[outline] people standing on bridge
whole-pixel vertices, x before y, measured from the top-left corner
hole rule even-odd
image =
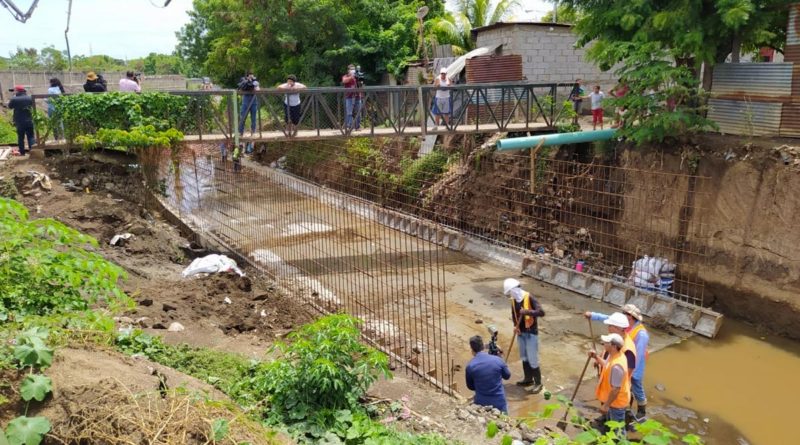
[[[503,282],[504,295],[511,297],[512,318],[514,325],[514,332],[518,339],[519,351],[522,362],[524,377],[515,384],[522,386],[533,386],[530,390],[533,394],[539,393],[543,388],[538,349],[538,319],[546,315],[538,301],[528,292],[523,290],[519,281],[513,278],[508,278]]]
[[[596,130],[598,122],[602,130],[604,128],[603,117],[603,106],[602,102],[605,97],[605,93],[601,91],[600,86],[596,85],[593,91],[587,96],[590,100],[592,116],[593,130]]]
[[[625,341],[620,334],[610,333],[600,337],[604,350],[603,358],[593,350],[588,351],[589,356],[593,358],[601,371],[595,393],[597,399],[600,403],[601,420],[600,429],[603,432],[607,431],[605,424],[610,421],[625,423],[625,415],[630,399],[630,376],[626,368],[628,362],[623,353]],[[621,428],[617,431],[617,435],[625,435],[625,429]]]
[[[58,140],[62,139],[64,132],[63,122],[60,121],[60,118],[57,122],[53,122],[55,111],[55,98],[52,96],[58,96],[65,93],[65,89],[59,78],[51,78],[49,82],[50,86],[48,89],[48,95],[50,95],[47,100],[48,110],[48,118],[51,119],[54,139]]]
[[[649,334],[642,322],[642,317],[641,312],[638,307],[632,304],[627,304],[622,307],[622,313],[627,319],[629,326],[625,330],[625,338],[634,344],[635,358],[635,368],[631,376],[631,391],[637,404],[637,411],[634,418],[638,422],[644,421],[646,417],[646,410],[647,400],[644,388],[643,381],[647,357],[648,357]],[[605,321],[610,317],[602,313],[586,312],[585,316],[594,321]]]
[[[470,338],[469,343],[474,357],[466,367],[465,372],[467,388],[475,392],[474,403],[477,405],[494,407],[504,413],[508,414],[507,402],[503,385],[503,380],[508,380],[511,376],[509,368],[503,360],[497,356],[488,354],[484,350],[484,343],[481,336],[476,335]]]
[[[105,80],[102,76],[90,71],[91,72],[87,72],[86,81],[83,86],[85,92],[96,93],[102,93],[107,91],[107,84]]]
[[[582,105],[582,98],[584,97],[585,93],[582,87],[582,79],[578,78],[575,82],[569,96],[569,100],[572,101],[574,114],[573,121],[573,125],[578,125],[578,117],[580,116]]]
[[[296,91],[308,88],[303,84],[297,81],[296,76],[290,73],[287,77],[286,82],[278,86],[278,89],[293,91],[291,94],[286,94],[284,98],[285,120],[287,127],[287,136],[293,137],[297,135],[297,126],[299,123],[301,116],[301,101],[300,94],[295,92]]]
[[[362,92],[345,92],[345,131],[360,131],[362,100]],[[349,64],[347,73],[342,76],[342,84],[345,89],[358,89],[358,72],[354,64]]]
[[[451,81],[447,76],[447,68],[441,68],[439,75],[434,81],[433,84],[436,89],[433,106],[433,112],[435,120],[435,125],[432,129],[433,131],[437,131],[440,120],[444,120],[445,126],[449,128],[449,119],[452,107],[451,96],[451,91],[447,88],[451,85]]]
[[[250,137],[253,137],[256,129],[258,104],[258,100],[255,93],[259,88],[259,84],[256,78],[250,70],[246,75],[240,79],[237,87],[241,94],[242,103],[240,112],[239,131],[241,137],[244,133],[245,122],[248,115],[250,116]]]
[[[119,84],[119,91],[124,92],[133,92],[140,93],[142,90],[138,79],[133,71],[127,71],[125,78],[120,79]]]
[[[31,149],[35,144],[33,113],[34,110],[32,97],[28,95],[25,87],[21,85],[15,85],[14,90],[15,96],[9,100],[8,108],[13,110],[13,122],[16,128],[19,154],[22,156],[26,156],[25,144],[25,140],[27,136],[28,148]]]

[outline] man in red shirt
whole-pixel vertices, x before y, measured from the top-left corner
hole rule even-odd
[[[362,103],[361,92],[345,92],[345,110],[346,114],[345,123],[346,132],[351,130],[360,131],[360,111]],[[342,84],[345,89],[358,89],[358,84],[356,73],[357,73],[355,65],[350,64],[347,71],[342,78]]]

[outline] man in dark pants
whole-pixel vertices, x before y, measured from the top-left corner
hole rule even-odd
[[[513,278],[509,278],[503,281],[504,294],[511,298],[512,318],[515,326],[514,330],[517,336],[521,361],[523,366],[524,379],[515,383],[521,386],[531,386],[530,392],[537,395],[543,388],[541,370],[539,361],[538,326],[538,318],[544,317],[545,313],[538,301],[528,292],[523,290],[519,281]]]
[[[23,156],[26,154],[25,145],[25,137],[27,137],[28,147],[32,148],[35,144],[33,116],[33,100],[27,93],[25,87],[20,84],[14,87],[15,95],[9,102],[8,107],[13,110],[13,119],[17,132],[19,153]]]
[[[468,389],[475,391],[474,403],[483,406],[491,406],[507,414],[507,403],[502,380],[510,379],[510,371],[504,361],[497,356],[487,354],[483,352],[484,346],[482,336],[473,336],[470,340],[470,346],[474,357],[466,367],[466,382]]]

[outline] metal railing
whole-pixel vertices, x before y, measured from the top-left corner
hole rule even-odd
[[[246,93],[229,90],[199,91],[170,91],[166,93],[190,97],[188,117],[175,124],[190,140],[234,139],[238,144],[238,137],[250,129],[250,139],[273,140],[287,140],[292,138],[321,139],[346,137],[355,133],[359,136],[422,136],[432,133],[471,133],[552,131],[563,112],[572,84],[511,82],[484,84],[460,84],[441,89],[429,85],[417,86],[370,86],[358,89],[346,89],[339,87],[293,90],[267,89]],[[37,93],[33,96],[35,107],[47,111],[47,100],[55,96]],[[300,104],[291,108],[287,104],[290,95],[295,95]],[[44,143],[49,135],[37,135],[37,140]],[[444,116],[437,116],[437,110],[447,111]]]

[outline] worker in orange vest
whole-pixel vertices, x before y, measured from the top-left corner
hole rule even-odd
[[[637,410],[634,417],[637,422],[643,422],[646,418],[646,407],[647,401],[643,383],[643,379],[647,357],[648,357],[649,334],[642,322],[642,314],[638,307],[632,304],[627,304],[622,307],[622,313],[626,316],[629,326],[624,330],[628,341],[633,343],[636,359],[635,368],[631,375],[631,390],[634,398],[637,404]],[[604,321],[610,317],[600,313],[586,312],[586,317],[594,321]]]
[[[607,359],[603,358],[593,350],[589,350],[589,356],[594,358],[601,371],[595,394],[600,404],[600,411],[602,415],[602,428],[609,421],[621,422],[624,426],[626,410],[628,408],[631,395],[630,378],[628,371],[627,359],[622,351],[625,343],[621,335],[614,333],[600,336]],[[626,435],[624,427],[617,430],[617,435]]]
[[[602,320],[607,327],[609,333],[615,333],[621,336],[624,342],[622,352],[627,360],[629,376],[633,374],[635,370],[637,361],[636,350],[635,344],[627,333],[630,324],[627,317],[623,313],[617,312],[613,313],[609,316],[600,313],[586,312],[584,315],[592,320]]]
[[[521,386],[532,386],[529,392],[536,394],[542,391],[543,387],[538,350],[538,318],[543,317],[545,313],[538,301],[528,292],[523,290],[519,281],[513,278],[508,278],[503,283],[505,295],[511,298],[512,319],[515,325],[514,332],[518,339],[520,357],[522,361],[524,375],[524,379],[515,383]]]

